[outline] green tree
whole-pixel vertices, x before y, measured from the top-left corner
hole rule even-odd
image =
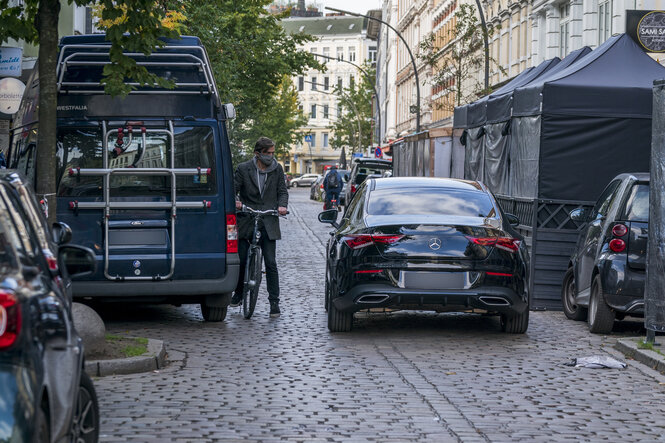
[[[342,113],[338,115],[333,128],[334,134],[330,141],[332,148],[348,147],[353,153],[363,149],[372,143],[372,108],[373,86],[375,79],[375,71],[369,63],[364,63],[363,67],[370,75],[361,75],[358,81],[346,88],[335,88],[335,92],[339,97],[339,102],[342,106]]]
[[[60,0],[26,0],[10,9],[8,0],[0,0],[0,44],[13,39],[39,44],[38,67],[40,78],[38,146],[40,150],[36,165],[37,173],[36,192],[41,195],[54,195],[56,179],[54,166],[56,145],[56,107],[57,103],[56,70],[58,51],[58,21],[61,4]],[[160,44],[159,36],[176,37],[177,32],[164,26],[161,21],[165,16],[165,8],[154,0],[67,0],[80,6],[99,4],[103,6],[102,18],[113,23],[107,28],[107,38],[111,43],[110,57],[112,62],[103,69],[105,89],[112,96],[125,96],[133,88],[124,82],[127,77],[141,84],[157,83],[163,86],[170,86],[169,82],[148,73],[144,67],[139,66],[130,58],[122,54],[124,50],[148,54]],[[55,220],[55,198],[47,198],[50,221]],[[124,15],[126,19],[116,20]]]
[[[476,100],[480,96],[490,93],[492,90],[486,91],[483,84],[477,75],[484,64],[484,49],[482,29],[475,5],[469,4],[460,4],[454,14],[455,22],[445,39],[451,42],[442,47],[437,43],[434,35],[430,33],[420,45],[420,51],[419,58],[423,59],[427,65],[433,68],[432,85],[441,87],[444,96],[450,93],[454,93],[454,100],[451,105],[442,104],[438,106],[452,112],[454,107]],[[490,64],[504,72],[495,60],[490,57]],[[488,24],[488,38],[490,38],[495,30],[492,26]]]
[[[235,104],[237,118],[228,125],[234,157],[240,159],[251,153],[255,141],[261,134],[275,139],[280,150],[290,143],[300,140],[303,136],[296,132],[294,122],[300,123],[294,91],[286,86],[285,77],[304,73],[308,68],[323,69],[312,55],[298,48],[307,41],[314,41],[313,37],[302,33],[287,35],[279,23],[288,13],[273,15],[267,13],[265,7],[270,4],[271,0],[220,0],[212,1],[186,0],[175,3],[183,6],[187,19],[185,23],[189,33],[199,36],[207,48],[222,100]]]

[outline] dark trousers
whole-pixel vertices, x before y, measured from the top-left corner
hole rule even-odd
[[[335,190],[331,191],[327,191],[326,194],[325,205],[325,209],[331,209],[331,203],[334,198],[337,202],[338,207],[339,205],[339,192]]]
[[[268,293],[268,300],[278,302],[279,300],[279,282],[276,258],[276,240],[269,240],[266,232],[263,227],[261,230],[261,239],[259,243],[262,250],[266,273],[266,281]],[[250,241],[246,239],[239,239],[238,245],[238,249],[240,260],[240,271],[238,283],[236,287],[235,293],[239,295],[243,293],[245,270]]]

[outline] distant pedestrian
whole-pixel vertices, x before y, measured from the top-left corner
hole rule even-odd
[[[342,178],[337,170],[337,166],[333,164],[325,177],[323,184],[326,196],[325,198],[324,209],[332,209],[332,200],[335,200],[337,205],[339,204],[339,196],[343,186]]]
[[[277,210],[280,215],[286,215],[288,202],[288,192],[282,166],[274,159],[275,147],[274,142],[266,137],[260,137],[256,143],[254,150],[255,156],[250,160],[239,164],[236,170],[234,179],[236,198],[236,209],[242,209],[243,204],[257,210]],[[262,223],[260,244],[263,254],[266,272],[266,280],[270,306],[270,317],[276,317],[280,315],[279,300],[279,282],[276,255],[276,241],[281,238],[278,216],[265,216]],[[252,218],[240,212],[237,219],[239,238],[240,273],[237,286],[231,301],[231,307],[239,306],[242,301],[245,266],[254,226]]]

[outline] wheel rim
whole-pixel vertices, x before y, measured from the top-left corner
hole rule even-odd
[[[574,291],[574,278],[571,274],[571,276],[566,283],[565,290],[565,296],[564,298],[567,306],[566,307],[569,312],[574,311],[577,307],[575,302]]]
[[[97,421],[95,415],[94,403],[90,392],[84,387],[80,385],[79,389],[77,405],[72,424],[72,429],[73,441],[77,443],[95,442],[96,426]]]

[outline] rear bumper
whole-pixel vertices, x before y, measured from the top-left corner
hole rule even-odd
[[[463,310],[473,308],[508,314],[519,314],[529,307],[527,301],[510,288],[502,287],[483,287],[466,290],[419,290],[397,288],[386,284],[367,284],[356,286],[344,294],[332,300],[336,309],[345,312],[353,312],[365,309],[387,307],[394,308],[420,310],[435,310],[439,307],[456,308]]]
[[[643,315],[644,311],[644,293],[646,277],[646,272],[643,270],[637,270],[627,266],[625,256],[618,259],[604,261],[599,268],[603,291],[606,302],[612,309],[622,313],[638,315]]]
[[[81,298],[134,299],[143,299],[153,301],[166,301],[175,299],[182,303],[199,303],[206,295],[227,294],[234,290],[238,281],[240,265],[238,254],[228,254],[226,260],[227,265],[224,277],[216,279],[171,280],[157,281],[113,281],[109,280],[97,281],[74,281],[72,285],[74,298]]]

